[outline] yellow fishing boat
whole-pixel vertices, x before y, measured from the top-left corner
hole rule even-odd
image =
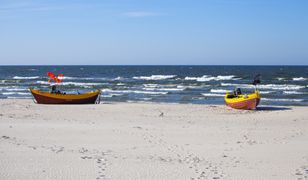
[[[228,106],[229,106],[236,109],[241,109],[252,110],[256,109],[256,108],[260,102],[261,96],[259,91],[257,89],[254,93],[250,94],[243,94],[237,95],[231,94],[227,92],[224,99],[227,105]]]

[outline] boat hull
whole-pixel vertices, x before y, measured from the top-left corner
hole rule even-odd
[[[91,92],[83,94],[58,94],[46,92],[42,92],[38,90],[29,89],[38,104],[95,104],[96,101],[100,93],[99,91]]]
[[[238,97],[231,98],[230,99],[228,93],[225,97],[225,99],[226,105],[236,109],[254,110],[255,110],[260,102],[261,97],[260,96],[259,92],[255,92],[255,93],[247,95],[242,95]]]

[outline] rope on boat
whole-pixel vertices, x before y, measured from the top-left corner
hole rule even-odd
[[[32,98],[33,102],[36,104],[37,104],[37,100],[36,102],[35,98]]]
[[[99,89],[100,93],[98,95],[97,100],[96,98],[95,104],[100,104],[100,100],[101,102],[100,97],[101,91]]]

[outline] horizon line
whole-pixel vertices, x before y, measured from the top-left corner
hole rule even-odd
[[[242,64],[237,64],[233,65],[229,64],[212,65],[208,64],[183,64],[175,65],[169,64],[165,65],[159,64],[151,64],[147,65],[137,64],[132,64],[128,65],[128,64],[119,65],[113,64],[115,65],[99,64],[92,64],[88,65],[84,64],[52,64],[54,65],[50,64],[43,65],[37,64],[31,64],[11,65],[7,64],[1,65],[0,63],[0,66],[308,66],[308,64],[298,64],[292,65],[288,64],[274,65],[258,65],[254,64],[250,65]]]

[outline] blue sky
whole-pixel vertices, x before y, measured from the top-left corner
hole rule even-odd
[[[155,65],[159,64],[166,65],[222,65],[226,64],[259,65],[279,65],[283,64],[292,65],[308,65],[308,0],[302,0],[115,0],[0,0],[0,64],[7,65],[36,64],[72,64],[131,65],[135,64],[142,65]]]

